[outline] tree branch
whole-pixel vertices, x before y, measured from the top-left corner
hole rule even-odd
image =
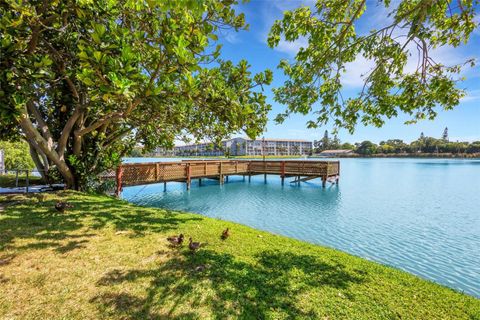
[[[77,107],[71,117],[69,118],[62,131],[60,137],[58,141],[57,151],[61,159],[63,159],[68,140],[68,139],[73,128],[78,119],[82,113],[83,112],[83,108],[79,107]]]
[[[53,139],[50,131],[48,126],[44,120],[40,112],[33,102],[29,101],[28,103],[27,101],[27,107],[28,109],[33,115],[38,124],[38,126],[41,132],[43,137],[47,140],[48,146],[51,150],[53,147]]]
[[[82,136],[94,130],[95,130],[103,125],[108,123],[113,120],[118,118],[122,118],[125,114],[122,112],[115,112],[103,117],[88,127],[78,130],[75,131],[75,135]]]

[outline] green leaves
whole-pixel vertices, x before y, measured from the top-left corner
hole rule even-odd
[[[70,168],[74,179],[63,171],[65,179],[83,186],[98,173],[113,166],[137,144],[143,144],[146,150],[159,146],[171,146],[175,140],[184,137],[216,141],[234,132],[244,131],[253,138],[263,130],[267,120],[266,115],[270,108],[261,90],[272,81],[272,74],[269,70],[253,75],[248,64],[245,60],[236,65],[231,62],[219,60],[221,45],[216,43],[219,28],[246,29],[244,16],[235,12],[236,1],[228,0],[178,1],[94,0],[36,2],[22,2],[7,0],[0,8],[0,52],[0,73],[0,133],[19,136],[18,120],[27,116],[51,151],[36,150],[40,156],[48,158],[48,163]],[[26,111],[27,103],[33,110]],[[32,146],[38,145],[31,140]]]
[[[387,24],[365,34],[358,34],[355,29],[356,24],[367,8],[367,2],[362,0],[332,1],[318,1],[313,12],[308,6],[285,12],[283,19],[275,22],[269,33],[268,44],[272,47],[278,46],[280,40],[293,41],[304,38],[308,45],[298,51],[294,61],[282,60],[279,65],[287,77],[283,86],[274,90],[275,100],[286,105],[288,109],[275,119],[280,123],[291,113],[316,113],[316,121],[307,123],[309,127],[321,126],[332,120],[336,127],[343,127],[353,132],[358,120],[367,125],[381,126],[387,118],[395,117],[402,112],[412,116],[412,121],[435,118],[438,108],[451,109],[458,104],[463,92],[457,86],[463,64],[448,67],[432,59],[430,55],[433,48],[446,45],[456,46],[467,41],[474,27],[475,3],[466,0],[457,10],[450,10],[449,2],[404,0],[392,7],[389,1],[378,1],[379,5],[391,11],[391,18]],[[362,78],[363,84],[357,88],[358,92],[350,97],[343,97],[344,75],[350,63],[361,58],[372,67]],[[410,65],[418,65],[413,71]]]

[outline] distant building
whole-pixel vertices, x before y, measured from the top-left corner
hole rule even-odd
[[[174,149],[167,149],[162,147],[158,147],[152,152],[152,156],[157,156],[159,157],[164,156],[168,157],[173,156],[175,156],[175,152]]]
[[[328,157],[340,156],[345,155],[350,155],[354,153],[353,150],[343,149],[337,149],[335,150],[325,150],[319,153],[318,155]]]
[[[234,138],[232,139],[223,141],[220,147],[216,147],[211,143],[203,143],[181,146],[177,146],[174,148],[176,156],[221,156],[226,155],[239,156],[260,156],[264,155],[273,156],[306,155],[312,154],[312,142],[305,140],[283,139],[267,139],[253,140],[246,138]]]

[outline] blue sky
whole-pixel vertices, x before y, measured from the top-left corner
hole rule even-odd
[[[264,93],[272,107],[265,137],[270,138],[299,138],[311,140],[318,139],[322,136],[325,129],[332,130],[328,127],[313,129],[306,129],[306,123],[309,117],[297,115],[291,117],[281,125],[274,124],[273,117],[286,108],[273,100],[272,88],[281,86],[285,78],[281,70],[277,69],[278,62],[284,58],[293,59],[298,48],[302,46],[302,40],[293,43],[281,42],[277,48],[271,49],[267,46],[266,41],[269,29],[274,21],[281,18],[284,11],[306,4],[311,5],[314,1],[295,1],[253,0],[248,3],[239,5],[238,10],[245,13],[247,22],[250,26],[249,30],[240,32],[228,31],[221,33],[220,40],[223,44],[222,55],[224,59],[229,59],[235,62],[245,58],[250,64],[252,72],[258,72],[268,68],[274,72],[274,80],[271,86],[265,88]],[[390,138],[399,138],[409,142],[418,138],[421,132],[428,136],[440,137],[444,128],[448,127],[451,140],[471,141],[480,140],[480,66],[478,65],[462,74],[468,79],[459,85],[467,91],[467,95],[453,111],[440,111],[438,117],[432,121],[425,120],[413,125],[405,125],[404,121],[408,120],[408,116],[401,116],[397,118],[388,120],[382,128],[366,127],[360,124],[353,135],[343,130],[339,132],[339,137],[342,141],[355,142],[366,140],[377,142]],[[437,62],[442,62],[449,65],[470,58],[480,58],[480,29],[477,28],[467,45],[457,48],[440,48],[433,53]],[[357,26],[357,30],[368,30],[375,25],[383,25],[388,18],[383,7],[378,7],[375,2],[368,2],[367,10]],[[368,64],[364,61],[357,61],[348,66],[345,81],[346,85],[343,95],[348,96],[354,93],[362,83],[360,75],[368,70]],[[476,16],[476,21],[480,22],[480,16]]]

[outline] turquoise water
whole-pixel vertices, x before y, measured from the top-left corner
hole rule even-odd
[[[402,269],[422,277],[480,297],[480,160],[406,159],[341,159],[341,184],[323,189],[320,181],[305,182],[298,186],[286,182],[282,188],[279,177],[269,175],[266,185],[262,176],[252,177],[251,183],[241,177],[230,177],[229,182],[221,186],[214,180],[203,180],[201,187],[194,181],[189,192],[182,183],[168,183],[167,192],[163,192],[163,184],[124,188],[123,198],[138,204],[196,212],[211,217],[237,222],[275,233],[331,247],[375,261]],[[126,161],[140,161],[135,158]],[[153,159],[140,159],[147,162]]]

